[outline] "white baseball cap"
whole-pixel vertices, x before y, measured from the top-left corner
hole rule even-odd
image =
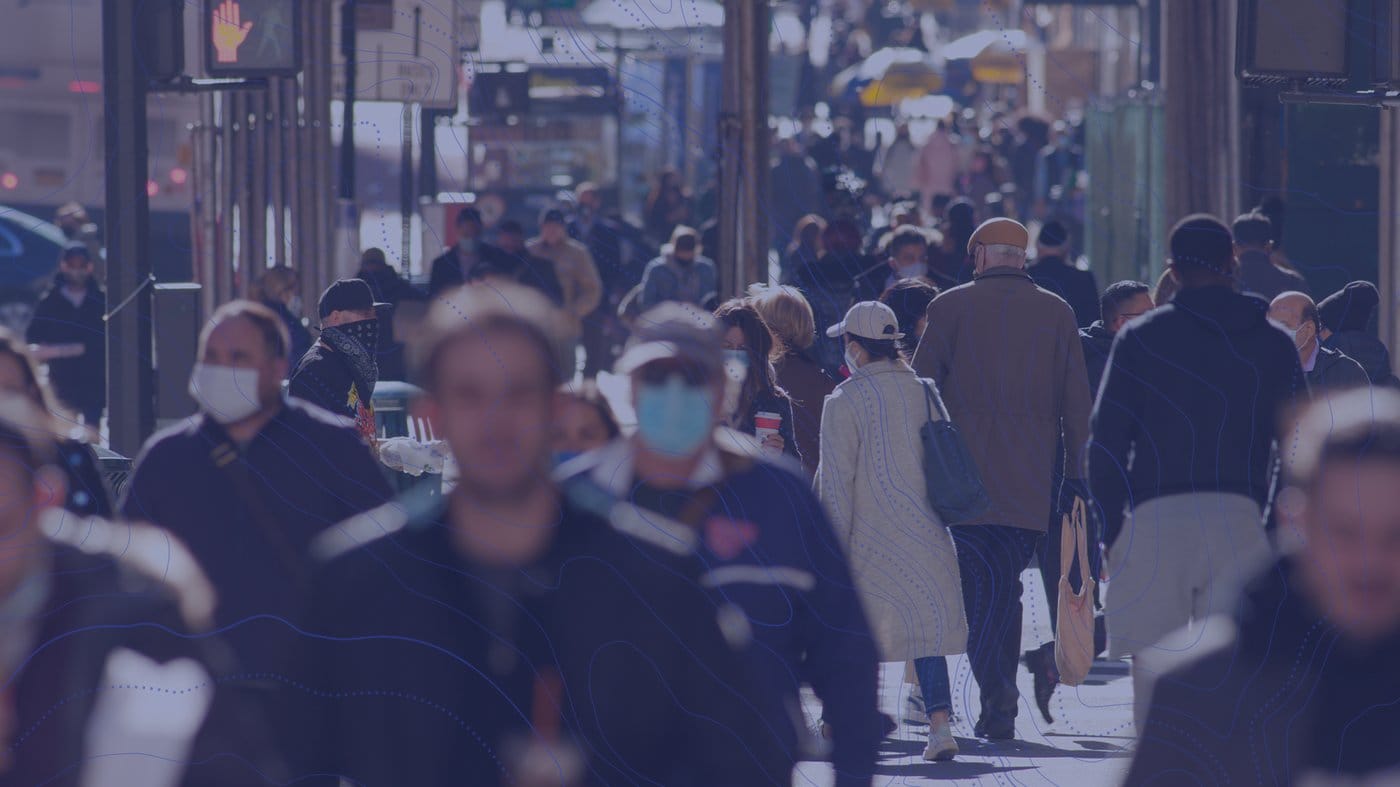
[[[877,341],[890,341],[903,338],[904,334],[899,332],[896,315],[889,307],[879,301],[864,301],[855,304],[848,311],[842,321],[828,328],[825,335],[834,338],[846,334]]]

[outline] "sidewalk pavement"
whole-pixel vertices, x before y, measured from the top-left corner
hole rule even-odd
[[[966,656],[949,657],[954,709],[953,729],[961,751],[953,762],[931,763],[922,760],[928,726],[905,723],[902,718],[910,686],[904,683],[904,664],[885,664],[882,670],[881,709],[901,722],[898,730],[882,743],[875,782],[876,786],[892,785],[945,784],[974,785],[1071,785],[1086,787],[1120,784],[1127,768],[1134,736],[1131,682],[1125,662],[1098,661],[1085,684],[1078,687],[1058,687],[1051,704],[1055,723],[1046,725],[1034,703],[1031,677],[1022,665],[1017,676],[1022,698],[1015,740],[994,742],[973,738],[972,729],[978,714],[977,691]],[[1022,574],[1024,610],[1022,652],[1051,640],[1048,612],[1038,569],[1033,568]],[[804,787],[829,787],[833,782],[831,767],[824,763],[802,763],[792,783]],[[819,703],[808,693],[804,704],[809,720],[819,718]]]

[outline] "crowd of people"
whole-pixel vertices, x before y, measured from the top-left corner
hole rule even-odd
[[[829,759],[839,785],[870,785],[881,740],[905,722],[928,728],[924,759],[945,762],[960,754],[954,717],[976,708],[974,736],[993,741],[1016,738],[1021,664],[1032,674],[1036,706],[1050,722],[1059,677],[1053,640],[1022,649],[1022,573],[1038,563],[1055,623],[1064,516],[1082,502],[1091,513],[1088,566],[1072,560],[1070,588],[1106,577],[1093,654],[1131,659],[1137,743],[1128,783],[1254,781],[1257,771],[1359,775],[1394,769],[1400,688],[1400,384],[1372,327],[1380,293],[1359,281],[1318,302],[1279,250],[1267,205],[1232,222],[1190,215],[1173,227],[1162,280],[1099,285],[1077,255],[1071,131],[1051,126],[1055,139],[984,143],[963,168],[956,135],[941,127],[917,150],[902,132],[869,163],[884,182],[883,223],[858,212],[801,207],[775,281],[727,300],[702,229],[683,223],[689,193],[674,179],[661,181],[642,230],[661,248],[654,256],[589,183],[540,215],[535,234],[509,220],[491,229],[470,205],[455,215],[456,243],[435,260],[421,292],[371,248],[357,277],[333,282],[317,301],[315,330],[302,320],[296,271],[270,268],[243,299],[220,306],[203,329],[189,389],[199,414],[150,438],[116,501],[93,464],[91,437],[58,415],[73,410],[91,430],[102,406],[62,352],[36,358],[16,336],[0,342],[0,524],[0,784],[784,784],[800,760]],[[396,494],[379,459],[374,390],[382,379],[409,379],[423,391],[414,409],[451,456],[453,477]],[[84,340],[57,332],[78,311],[102,308],[90,250],[72,243],[27,339],[44,346]],[[930,434],[954,426],[988,501],[977,513],[953,517],[935,496]],[[910,688],[899,719],[879,711],[881,663],[904,663]],[[955,707],[947,657],[967,654],[978,698]],[[604,370],[626,381],[632,418],[620,419],[597,383]],[[1025,203],[992,172],[1002,157],[1028,164]],[[808,169],[802,144],[787,140],[777,166]],[[821,716],[804,716],[803,689],[815,692]]]

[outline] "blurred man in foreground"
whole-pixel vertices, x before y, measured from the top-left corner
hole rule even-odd
[[[1210,617],[1200,626],[1167,639],[1200,643],[1184,665],[1152,659],[1151,666],[1166,673],[1159,677],[1127,784],[1254,784],[1265,778],[1309,785],[1394,784],[1400,777],[1400,750],[1395,746],[1400,723],[1400,550],[1400,392],[1363,388],[1333,395],[1330,404],[1314,403],[1301,416],[1286,453],[1289,487],[1279,500],[1284,526],[1302,539],[1300,548],[1265,571],[1248,589],[1239,615]],[[1170,645],[1161,652],[1181,652]]]

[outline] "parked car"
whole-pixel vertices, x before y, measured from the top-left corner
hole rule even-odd
[[[58,268],[60,254],[66,242],[65,234],[55,224],[0,204],[0,324],[21,336],[25,333],[39,299],[52,281]]]

